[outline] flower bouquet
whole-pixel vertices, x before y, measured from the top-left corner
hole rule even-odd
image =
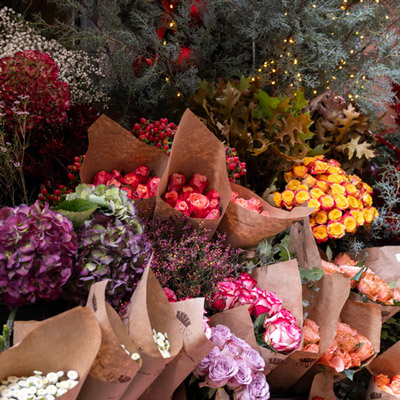
[[[113,175],[113,171],[123,171],[129,176],[124,178],[126,183],[133,177],[129,174],[141,166],[146,166],[149,170],[154,172],[154,177],[160,177],[164,171],[168,161],[168,155],[162,150],[147,144],[136,138],[128,131],[106,116],[102,115],[88,128],[89,142],[89,147],[80,171],[81,182],[88,184],[93,183],[96,174],[102,171],[101,180],[108,176],[103,173],[105,172]],[[134,201],[142,214],[146,216],[151,216],[153,212],[155,204],[155,197],[139,197]],[[114,175],[111,179],[116,178]]]

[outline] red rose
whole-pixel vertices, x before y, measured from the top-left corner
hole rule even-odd
[[[109,180],[106,183],[106,185],[111,186],[109,185],[113,185],[117,187],[121,187],[121,182],[120,182],[115,178],[113,178]]]
[[[135,173],[138,177],[141,183],[146,183],[147,181],[147,177],[148,177],[150,173],[150,169],[146,166],[142,165],[143,166],[140,166],[135,169]]]
[[[208,198],[211,199],[219,199],[219,195],[217,191],[213,189],[209,191],[208,191],[205,193]]]
[[[160,182],[160,178],[158,177],[154,177],[150,179],[149,180],[147,183],[148,190],[151,197],[156,195],[158,187]]]
[[[174,208],[179,211],[180,211],[186,215],[187,216],[189,216],[190,215],[189,208],[188,204],[183,200],[178,200]]]
[[[132,190],[128,187],[121,187],[121,190],[123,190],[127,192],[127,196],[130,198],[132,198]]]
[[[177,298],[174,292],[170,289],[166,287],[163,288],[165,295],[166,295],[169,302],[177,302]]]
[[[195,173],[192,178],[189,182],[189,186],[191,186],[197,192],[202,194],[207,186],[208,186],[207,179],[207,177],[203,175]]]
[[[139,184],[136,190],[138,198],[141,199],[146,199],[150,197],[149,192],[148,194],[148,189],[146,185]]]
[[[218,208],[219,204],[219,200],[217,199],[210,199],[208,209],[211,210],[217,208]]]
[[[164,196],[164,201],[169,205],[172,207],[175,207],[176,204],[178,199],[178,193],[175,191],[168,191]]]
[[[168,191],[173,191],[180,192],[186,182],[186,176],[180,173],[173,173],[169,178],[168,187]]]
[[[120,179],[122,176],[120,171],[118,170],[112,170],[111,175],[111,179],[114,178],[118,180],[120,180]]]
[[[193,188],[189,186],[184,186],[182,189],[182,195],[181,195],[183,200],[187,201],[188,198],[191,193],[193,193]]]
[[[93,182],[94,185],[104,184],[109,180],[111,179],[111,174],[105,171],[99,171],[95,176]]]
[[[220,212],[219,208],[214,208],[216,209],[212,209],[206,216],[205,219],[216,219],[220,217]]]
[[[130,173],[125,175],[125,177],[121,177],[120,180],[123,184],[130,185],[134,191],[135,190],[136,190],[139,183],[139,179],[138,178],[134,172],[132,172]]]

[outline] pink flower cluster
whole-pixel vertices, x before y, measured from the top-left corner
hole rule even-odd
[[[218,192],[215,189],[206,191],[208,184],[206,176],[195,173],[188,182],[184,174],[180,173],[173,173],[169,179],[167,191],[163,197],[163,200],[169,205],[189,217],[209,219],[215,219],[220,217],[219,198]]]
[[[95,176],[93,182],[94,185],[104,184],[107,185],[113,185],[127,192],[128,197],[132,199],[146,199],[156,195],[158,186],[160,182],[160,178],[156,176],[151,178],[149,167],[143,165],[138,167],[133,171],[124,175],[118,170],[114,170],[110,173],[105,171],[99,171]]]
[[[15,114],[25,113],[29,114],[28,120],[30,124],[35,124],[37,128],[47,124],[52,126],[56,126],[64,121],[67,116],[66,112],[69,108],[70,102],[70,96],[68,84],[59,80],[59,67],[47,53],[34,50],[25,50],[27,51],[18,52],[12,57],[5,57],[0,60],[0,86],[1,98],[5,105],[4,110],[6,114],[5,119],[7,124],[12,124],[15,118]],[[21,111],[22,98],[26,99],[26,107]]]
[[[238,197],[239,195],[236,191],[232,191],[231,201],[243,207],[244,208],[262,215],[266,216],[270,216],[270,214],[266,211],[262,211],[262,204],[258,199],[254,198],[254,197],[248,200]]]
[[[297,348],[300,342],[301,336],[301,330],[296,324],[296,318],[287,310],[282,307],[282,299],[278,298],[274,292],[268,292],[257,287],[257,281],[246,273],[242,273],[237,279],[233,278],[228,278],[222,281],[217,284],[218,290],[213,295],[211,301],[212,307],[216,310],[221,311],[233,308],[242,305],[250,305],[249,311],[252,316],[256,318],[265,313],[263,339],[266,344],[275,350],[281,352],[291,351]]]
[[[265,366],[265,362],[258,352],[252,348],[247,342],[237,337],[231,332],[229,328],[223,325],[218,325],[215,327],[211,328],[211,341],[216,345],[213,349],[198,365],[193,373],[198,378],[204,378],[204,382],[199,383],[199,387],[221,388],[225,386],[233,391],[233,400],[268,400],[270,396],[269,391],[269,387],[263,372]]]

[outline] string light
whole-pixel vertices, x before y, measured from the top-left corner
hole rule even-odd
[[[169,82],[169,78],[167,76],[165,79],[166,82]]]
[[[317,90],[313,90],[313,94],[317,94]]]
[[[181,92],[177,92],[177,97],[181,97]]]

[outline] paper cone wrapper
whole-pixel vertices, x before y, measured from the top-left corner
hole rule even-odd
[[[313,212],[313,208],[303,207],[296,207],[289,212],[272,206],[250,190],[242,186],[230,182],[232,191],[239,193],[239,197],[249,200],[254,197],[262,203],[262,211],[267,211],[270,216],[265,216],[253,211],[248,210],[234,202],[230,201],[226,212],[218,228],[221,233],[226,234],[226,241],[234,247],[245,248],[255,246],[263,239],[271,237],[283,231],[293,223],[300,220],[309,215]]]
[[[334,382],[332,373],[326,372],[328,373],[320,373],[316,374],[313,380],[308,400],[313,400],[314,397],[320,397],[326,400],[337,400],[334,392],[333,387]]]
[[[187,400],[185,386],[184,384],[181,384],[174,393],[172,399],[173,400]]]
[[[376,358],[369,364],[367,368],[372,375],[375,376],[382,374],[386,375],[390,378],[396,375],[400,374],[400,342],[398,342]],[[399,399],[398,395],[396,396],[388,393],[378,388],[374,381],[372,376],[368,390],[367,399],[382,399],[384,400]]]
[[[34,370],[39,370],[46,374],[50,372],[76,370],[79,375],[79,384],[58,399],[73,400],[77,399],[79,393],[99,349],[101,341],[101,330],[93,313],[89,308],[77,307],[73,309],[39,323],[36,328],[26,335],[19,344],[0,354],[0,381],[10,376],[32,376]]]
[[[293,260],[261,267],[254,270],[251,276],[257,280],[257,286],[261,289],[271,292],[275,292],[277,296],[283,300],[282,307],[290,311],[296,319],[297,326],[302,328],[303,324],[302,291],[301,280],[297,260]],[[295,351],[285,354],[274,352],[261,346],[259,350],[265,361],[266,365],[264,373],[268,374]],[[302,340],[298,347],[302,347]]]
[[[395,287],[400,290],[400,246],[385,246],[381,247],[366,248],[357,259],[361,260],[365,259],[365,265],[369,267],[374,273],[387,283],[397,282],[396,283]],[[388,306],[380,305],[382,320],[383,323],[400,311],[400,307],[396,306]],[[362,301],[362,297],[354,293],[353,292],[352,298],[358,301]]]
[[[127,318],[124,322],[128,329],[129,336],[137,347],[142,359],[142,366],[128,387],[121,399],[130,400],[138,399],[160,374],[168,363],[172,361],[179,353],[182,349],[183,343],[182,333],[178,319],[175,317],[175,313],[168,301],[163,290],[150,267],[151,263],[151,258],[145,269],[141,279],[131,299],[131,303],[128,309]],[[167,358],[163,358],[154,340],[152,331],[153,329],[164,334],[167,333],[168,339],[170,346],[169,350],[171,357]]]
[[[134,171],[138,166],[145,165],[152,171],[152,175],[161,177],[166,167],[169,158],[166,152],[153,146],[147,144],[134,137],[132,134],[110,118],[103,114],[88,129],[89,146],[80,173],[81,182],[89,184],[93,182],[94,177],[96,173],[103,170],[109,172],[115,169],[128,173]],[[155,204],[155,196],[149,199],[142,199],[134,200],[136,207],[147,216],[151,216],[154,210]]]
[[[333,274],[331,275],[324,275],[320,281],[316,282],[315,286],[320,289],[316,292],[308,289],[305,294],[304,298],[308,300],[309,305],[306,309],[308,313],[308,318],[316,322],[320,328],[320,349],[319,353],[313,353],[302,351],[295,351],[288,357],[281,362],[268,376],[268,381],[274,392],[286,392],[298,381],[303,377],[329,347],[335,336],[341,311],[348,297],[350,289],[349,278],[341,274]],[[308,377],[308,387],[304,384],[304,390],[308,390],[312,382],[312,377]]]
[[[214,315],[210,318],[210,326],[214,327],[219,324],[222,325],[227,326],[235,336],[245,341],[255,350],[259,351],[259,347],[256,340],[254,333],[254,328],[252,320],[249,313],[247,305],[243,305],[235,308],[218,313]]]
[[[108,280],[93,284],[89,294],[87,305],[93,311],[100,326],[102,337],[100,349],[90,370],[87,378],[79,395],[79,399],[86,400],[118,400],[122,395],[142,364],[141,360],[133,361],[121,346],[122,343],[130,353],[138,353],[137,349],[130,338],[126,329],[117,313],[105,300],[105,292]]]
[[[183,347],[179,354],[167,365],[160,375],[152,384],[140,398],[144,400],[151,400],[155,399],[160,400],[167,400],[171,398],[174,392],[184,380],[209,353],[215,345],[207,339],[204,333],[203,318],[204,302],[204,298],[194,298],[170,304],[179,322],[183,337]]]
[[[155,211],[154,216],[164,220],[171,217],[175,218],[183,215],[180,211],[176,210],[168,205],[162,198],[166,192],[169,178],[173,173],[178,172],[184,174],[188,180],[196,173],[207,176],[208,190],[214,189],[219,193],[220,201],[221,217],[216,219],[209,219],[187,218],[196,229],[201,226],[209,230],[209,238],[213,235],[221,221],[230,201],[231,193],[226,167],[225,149],[223,144],[208,129],[188,108],[182,117],[175,135],[167,167],[162,176],[157,195]]]

